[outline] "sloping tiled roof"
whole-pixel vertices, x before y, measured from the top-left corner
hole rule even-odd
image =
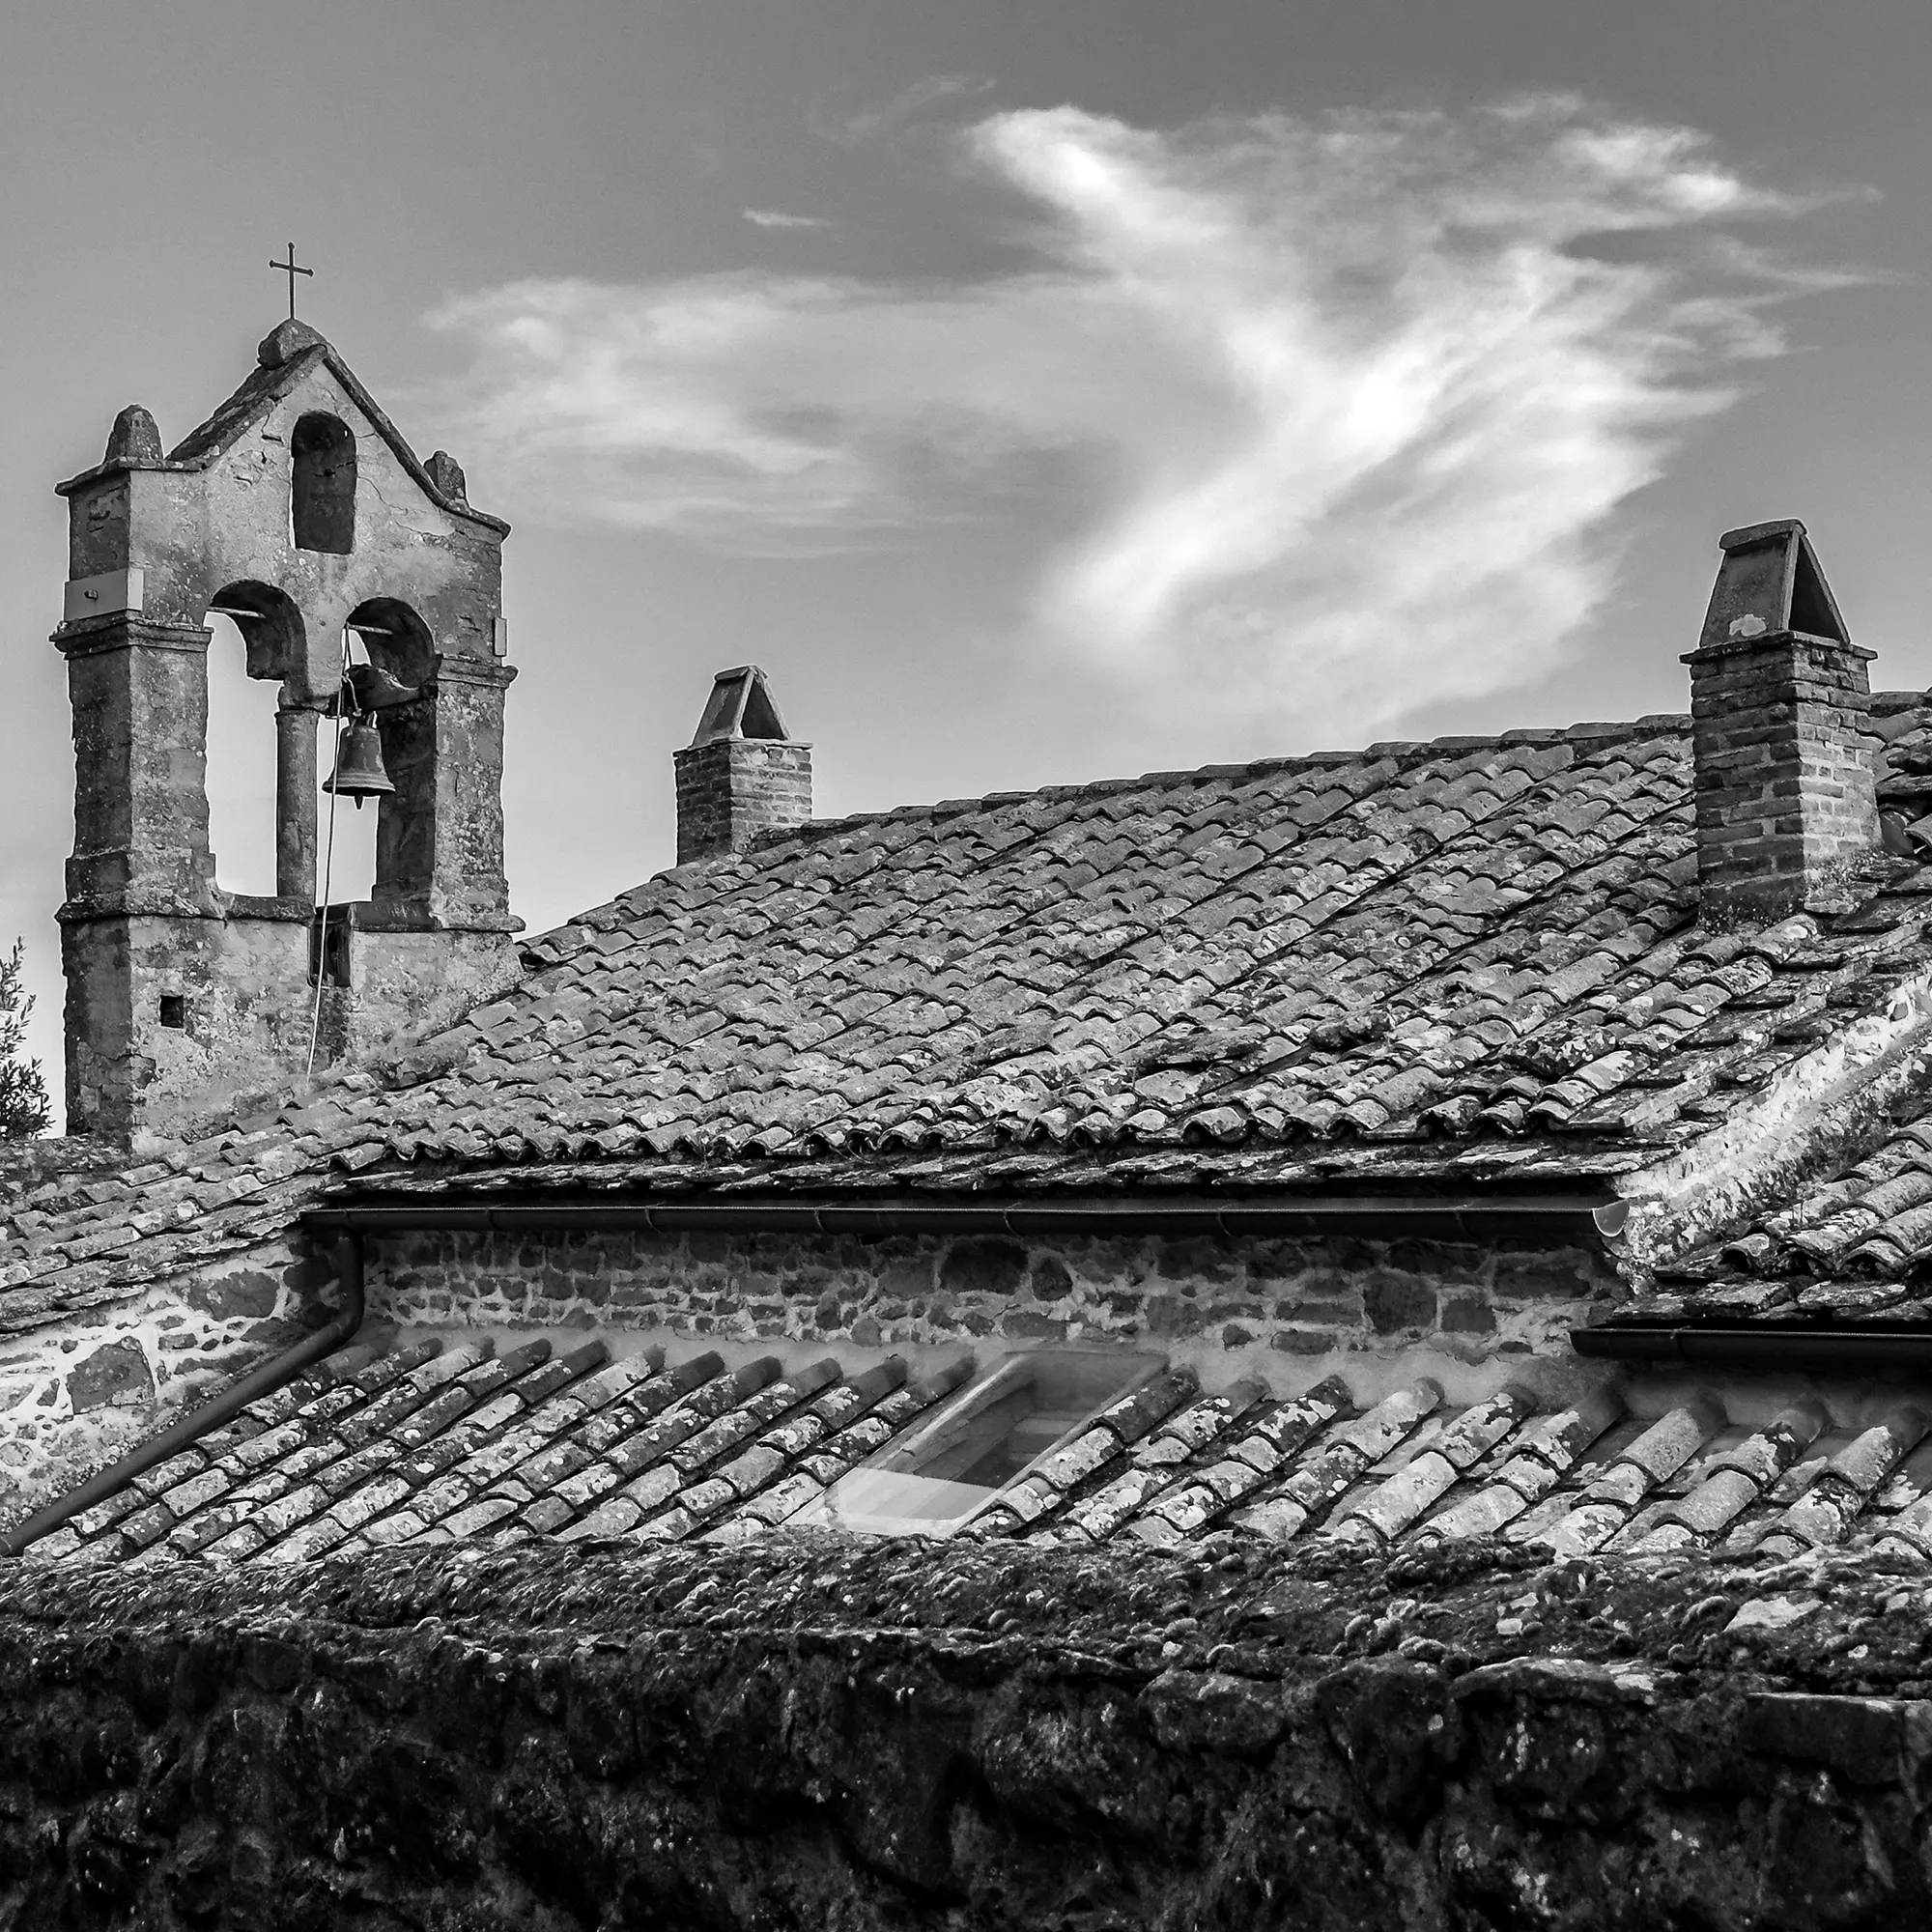
[[[675,872],[532,948],[560,974],[553,999],[596,1012],[594,1051],[580,1056],[517,997],[472,1017],[489,1046],[471,1153],[511,1138],[547,1154],[592,1125],[599,1102],[655,1151],[803,1153],[993,1144],[1225,1144],[1567,1125],[1615,1081],[1608,1073],[1558,1090],[1615,1042],[1578,1039],[1542,1065],[1523,1038],[1645,954],[1685,920],[1684,881],[1667,876],[1689,851],[1682,727],[1668,720],[1633,731],[1408,747],[996,799],[838,825],[755,852],[734,868]]]
[[[1802,914],[1765,928],[1712,931],[1696,924],[1688,722],[1662,719],[1400,746],[967,801],[816,825],[727,860],[674,869],[531,943],[519,988],[389,1064],[335,1076],[113,1180],[52,1181],[14,1202],[0,1274],[0,1322],[37,1294],[48,1316],[281,1224],[325,1187],[437,1167],[437,1182],[506,1169],[579,1184],[601,1164],[635,1185],[787,1186],[1273,1185],[1436,1174],[1478,1179],[1615,1173],[1690,1141],[1931,958],[1932,875],[1909,857],[1877,858],[1835,913]],[[1902,697],[1880,709],[1902,744],[1923,728],[1924,709]]]
[[[445,1348],[433,1339],[379,1355],[352,1349],[164,1462],[34,1547],[37,1557],[289,1562],[402,1544],[619,1538],[639,1542],[736,1541],[778,1530],[951,1392],[965,1369],[911,1379],[896,1358],[849,1377],[831,1359],[788,1375],[769,1356],[729,1371],[715,1353],[666,1364],[660,1351],[611,1361],[601,1342],[556,1356],[542,1340],[497,1357],[486,1341]],[[1359,1409],[1340,1376],[1286,1400],[1256,1379],[1204,1396],[1189,1370],[1169,1369],[1131,1391],[1008,1488],[965,1534],[1084,1546],[1122,1540],[1169,1548],[1214,1534],[1273,1543],[1318,1537],[1367,1552],[1487,1535],[1563,1555],[1690,1548],[1786,1555],[1855,1540],[1932,1557],[1932,1452],[1925,1410],[1901,1402],[1841,1430],[1816,1402],[1799,1402],[1760,1428],[1734,1426],[1708,1398],[1649,1420],[1629,1416],[1609,1393],[1550,1413],[1515,1386],[1457,1411],[1426,1378]]]
[[[1932,1094],[1920,1094],[1895,1109],[1896,1124],[1874,1151],[1827,1172],[1732,1237],[1687,1256],[1661,1272],[1656,1291],[1615,1312],[1613,1323],[1686,1319],[1786,1324],[1932,1324]]]
[[[1678,1321],[1785,1327],[1887,1328],[1932,1325],[1932,1096],[1921,1080],[1891,1105],[1892,1127],[1875,1147],[1859,1149],[1801,1182],[1791,1194],[1721,1240],[1680,1257],[1661,1270],[1653,1291],[1604,1316],[1605,1327]],[[1907,823],[1909,839],[1919,847],[1932,838],[1932,724],[1924,705],[1889,694],[1878,700],[1876,723],[1888,741],[1878,785],[1882,808]],[[1863,913],[1852,924],[1873,923]]]

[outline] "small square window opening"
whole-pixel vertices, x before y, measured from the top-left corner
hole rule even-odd
[[[183,1031],[186,1025],[186,1005],[185,995],[176,993],[159,995],[159,1024],[165,1028]]]
[[[314,986],[319,975],[326,985],[347,988],[351,983],[348,906],[337,904],[321,909],[311,922],[308,982]]]

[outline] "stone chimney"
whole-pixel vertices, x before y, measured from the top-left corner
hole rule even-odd
[[[792,829],[809,821],[811,812],[810,746],[789,739],[761,668],[749,665],[719,672],[691,745],[674,753],[677,824],[677,863],[683,865],[744,849],[761,831]]]
[[[1872,652],[1853,645],[1802,523],[1784,519],[1728,532],[1719,540],[1723,555],[1698,646],[1683,660],[1690,668],[1701,910],[1708,921],[1775,919],[1831,893],[1839,875],[1881,846],[1872,755],[1865,729]]]

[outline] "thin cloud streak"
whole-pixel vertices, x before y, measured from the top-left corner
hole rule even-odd
[[[823,217],[808,216],[771,210],[747,208],[741,211],[742,218],[754,226],[769,230],[825,230],[836,226],[831,220]]]
[[[976,75],[937,74],[923,78],[885,100],[851,115],[838,116],[821,107],[808,117],[812,132],[840,146],[855,146],[900,128],[935,107],[988,93],[995,85],[990,78]]]
[[[1436,698],[1482,694],[1546,669],[1605,599],[1614,564],[1618,505],[1660,474],[1693,424],[1728,404],[1740,365],[1781,351],[1773,304],[1842,277],[1789,264],[1756,230],[1816,205],[1750,184],[1693,132],[1614,119],[1554,95],[1456,115],[1418,111],[1257,117],[1156,132],[1069,107],[991,115],[961,134],[965,178],[1018,199],[1029,267],[937,288],[750,270],[624,288],[575,280],[524,281],[456,300],[431,319],[469,346],[469,371],[444,402],[521,515],[670,531],[738,554],[799,554],[925,539],[948,519],[1009,518],[1019,555],[1047,475],[1078,535],[1037,564],[1034,610],[1043,642],[1086,655],[1151,706],[1356,731]]]

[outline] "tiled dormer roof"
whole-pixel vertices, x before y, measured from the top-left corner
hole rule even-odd
[[[540,1339],[498,1357],[486,1339],[449,1348],[434,1338],[380,1353],[352,1348],[151,1469],[32,1548],[37,1558],[293,1563],[396,1545],[611,1539],[652,1544],[749,1540],[800,1521],[841,1477],[895,1441],[958,1383],[965,1366],[919,1378],[895,1358],[848,1376],[832,1358],[787,1372],[771,1356],[729,1369],[712,1352],[667,1364],[661,1350],[613,1361],[597,1340],[558,1356]],[[1925,1411],[1900,1399],[1841,1427],[1817,1402],[1802,1401],[1761,1422],[1733,1422],[1711,1397],[1641,1417],[1606,1391],[1550,1410],[1519,1386],[1457,1409],[1427,1378],[1359,1405],[1342,1375],[1286,1398],[1256,1378],[1204,1395],[1191,1371],[1171,1367],[1133,1388],[1014,1481],[962,1533],[972,1539],[1178,1547],[1214,1535],[1268,1544],[1318,1540],[1368,1553],[1488,1536],[1562,1556],[1673,1549],[1787,1556],[1857,1541],[1920,1560],[1932,1555],[1932,1451]]]
[[[531,1186],[613,1169],[630,1186],[1065,1186],[1179,1179],[1194,1186],[1605,1176],[1653,1161],[1699,1136],[1931,960],[1932,876],[1910,856],[1875,858],[1836,909],[1724,931],[1697,923],[1688,723],[1659,719],[1414,744],[963,801],[814,825],[732,858],[672,870],[531,943],[519,988],[385,1065],[327,1079],[118,1178],[47,1182],[14,1197],[0,1272],[0,1324],[30,1298],[38,1321],[286,1221],[328,1187],[432,1171],[435,1186],[512,1169]],[[1881,699],[1880,724],[1903,746],[1923,735],[1918,699]]]
[[[1659,1272],[1658,1292],[1620,1309],[1611,1323],[1649,1323],[1661,1319],[1804,1325],[1932,1325],[1932,1093],[1908,1094],[1894,1109],[1894,1125],[1876,1148],[1854,1160],[1840,1161],[1798,1188],[1794,1195],[1727,1238],[1682,1258]]]

